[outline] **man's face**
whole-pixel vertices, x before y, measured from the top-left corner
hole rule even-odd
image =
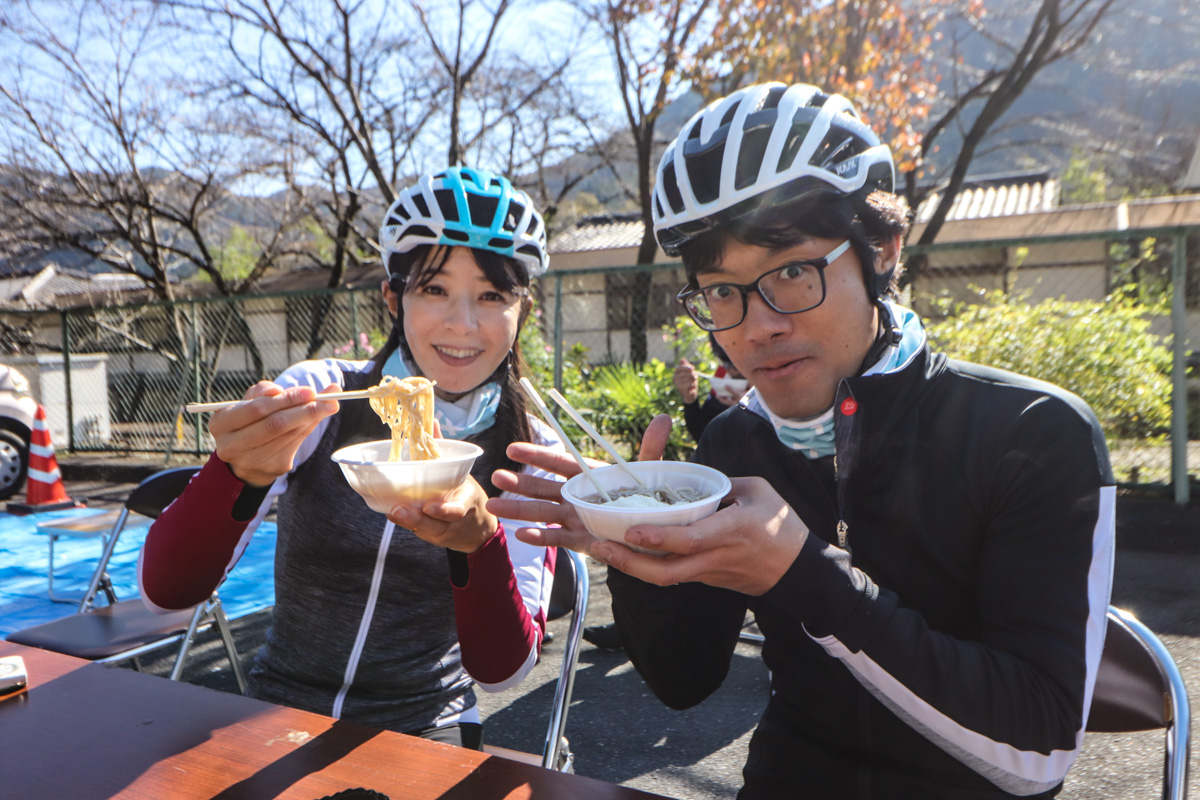
[[[877,335],[877,309],[867,296],[858,257],[852,247],[825,268],[826,297],[819,307],[799,314],[781,314],[770,308],[756,292],[749,295],[745,320],[739,326],[713,334],[736,367],[758,391],[773,413],[790,419],[817,416],[831,406],[840,380],[855,375]],[[723,282],[750,284],[762,274],[794,261],[824,258],[842,241],[814,238],[784,249],[774,250],[729,239],[715,271],[696,276],[700,288]]]

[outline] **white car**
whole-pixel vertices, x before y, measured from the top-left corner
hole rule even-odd
[[[25,481],[28,468],[31,435],[38,403],[31,397],[29,381],[14,368],[0,364],[0,500],[6,499],[19,492]]]

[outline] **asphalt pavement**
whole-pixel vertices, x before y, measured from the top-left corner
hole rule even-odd
[[[653,698],[621,652],[603,651],[583,643],[567,729],[578,773],[675,798],[710,800],[733,798],[741,782],[741,768],[750,736],[768,695],[767,674],[754,644],[741,643],[724,686],[700,706],[684,711],[670,711]],[[1119,534],[1112,603],[1133,612],[1162,638],[1179,665],[1192,697],[1200,699],[1200,545],[1164,536],[1161,548],[1140,525],[1136,537]],[[1162,732],[1129,734],[1090,734],[1059,798],[1066,800],[1117,800],[1160,796],[1164,738]],[[551,623],[554,639],[545,646],[542,661],[519,687],[495,695],[479,694],[487,742],[530,752],[541,752],[568,620]],[[206,637],[194,652],[184,680],[224,691],[235,690],[221,647]],[[73,497],[89,497],[93,506],[120,503],[136,479],[128,474],[76,472],[80,479],[67,484]],[[269,625],[269,611],[234,621],[235,638],[247,668]],[[602,565],[591,564],[592,590],[587,622],[596,625],[612,620]],[[143,660],[147,671],[162,675],[169,671],[172,653]],[[1193,747],[1189,785],[1192,795],[1200,798],[1200,767]],[[1123,505],[1118,501],[1119,532]],[[1129,538],[1133,546],[1122,546],[1122,538]],[[1200,526],[1192,532],[1200,540]]]

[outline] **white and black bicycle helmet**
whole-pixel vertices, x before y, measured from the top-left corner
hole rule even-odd
[[[416,183],[401,192],[386,214],[380,230],[379,243],[385,267],[390,275],[389,261],[393,254],[407,252],[420,245],[464,246],[489,250],[514,259],[524,265],[530,279],[544,274],[548,266],[546,229],[542,218],[525,192],[515,188],[507,178],[484,171],[462,167],[453,167],[420,178]]]
[[[656,238],[666,254],[678,256],[682,244],[724,222],[745,216],[766,203],[784,203],[818,189],[848,194],[895,190],[894,167],[890,150],[859,117],[849,99],[806,84],[788,85],[776,82],[749,86],[716,101],[692,117],[664,153],[658,168],[652,211]]]

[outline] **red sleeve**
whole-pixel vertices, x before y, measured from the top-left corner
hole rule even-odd
[[[495,535],[479,550],[468,556],[469,577],[465,587],[453,587],[457,628],[464,668],[478,682],[484,684],[500,684],[515,675],[527,661],[531,652],[540,645],[544,628],[540,631],[531,617],[521,596],[509,556],[504,528],[500,525]]]
[[[233,519],[232,510],[245,485],[214,453],[203,468],[194,476],[181,496],[167,508],[151,526],[141,552],[139,574],[141,595],[150,606],[169,610],[191,607],[207,599],[224,578],[233,560],[234,552],[250,521]]]

